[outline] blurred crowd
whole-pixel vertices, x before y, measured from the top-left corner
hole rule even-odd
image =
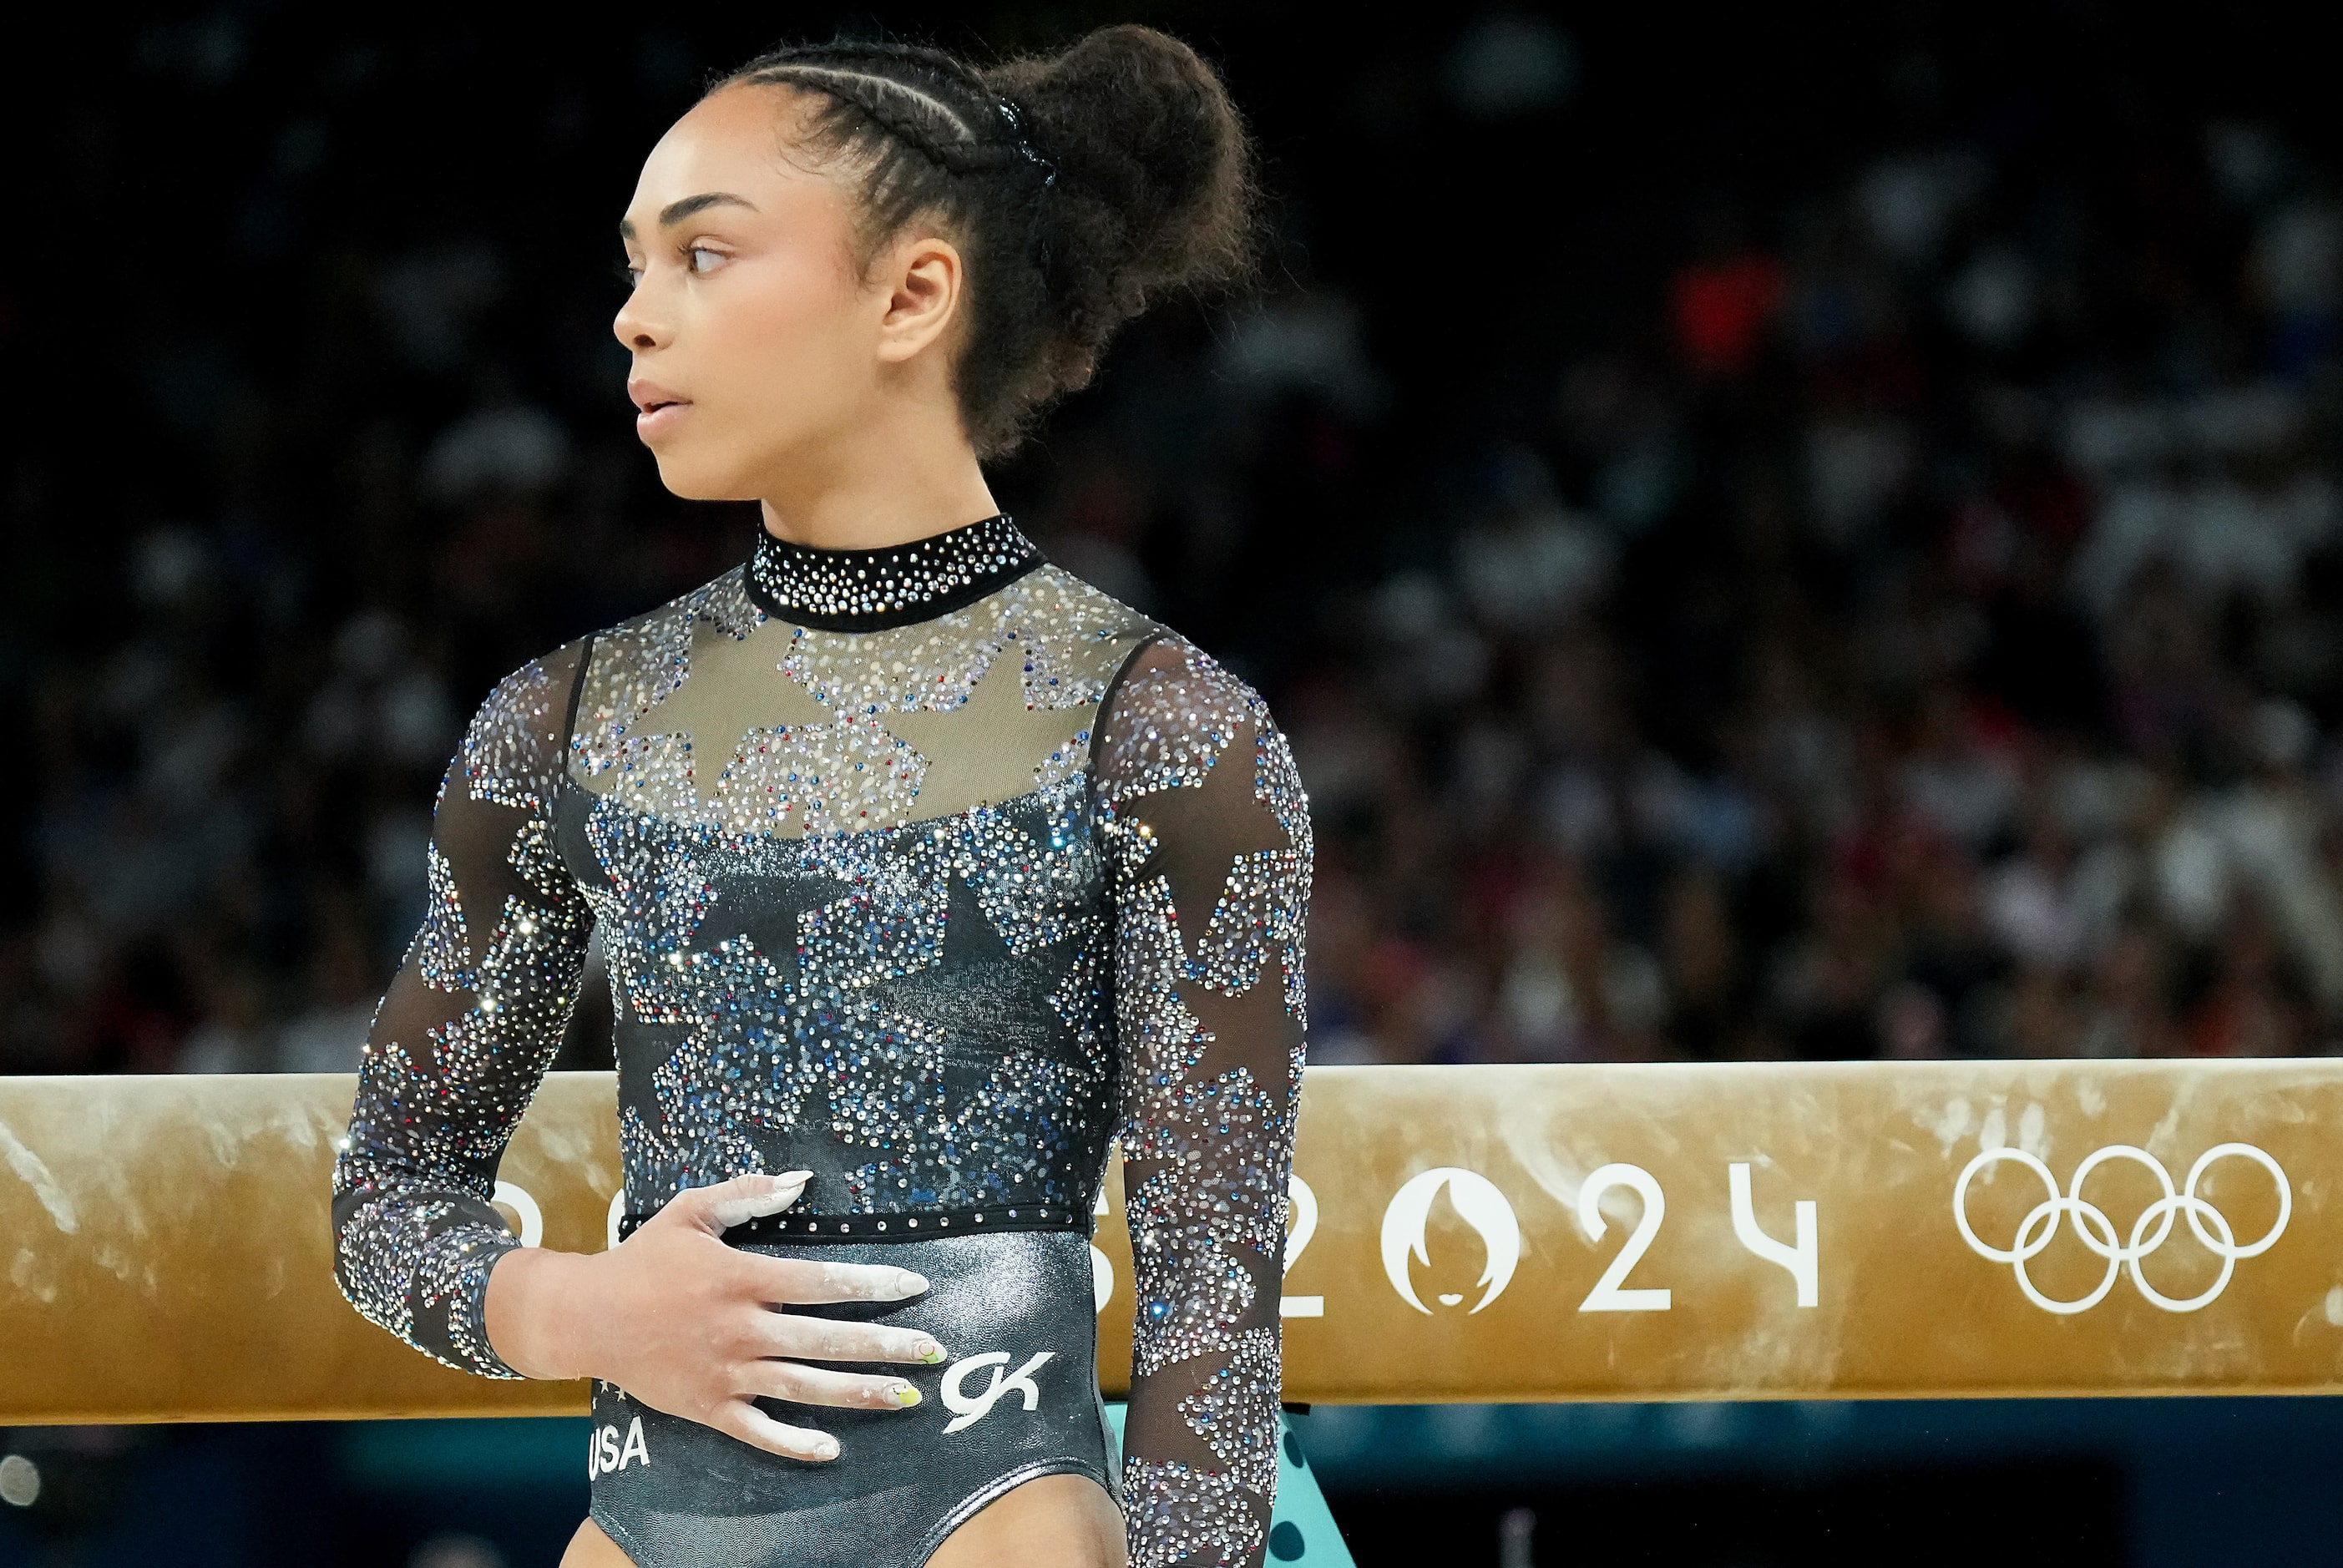
[[[2313,1054],[2343,1022],[2343,665],[2337,332],[2343,218],[2332,183],[2263,126],[2199,126],[2188,159],[2080,166],[1950,141],[1896,152],[1767,211],[1710,214],[1659,304],[1665,335],[1566,359],[1534,434],[1466,453],[1445,499],[1439,566],[1390,575],[1322,630],[1337,645],[1285,701],[1326,849],[1312,925],[1315,1060],[1381,1061]]]
[[[1149,322],[1000,485],[1012,513],[1061,562],[1187,632],[1261,685],[1295,740],[1322,855],[1310,937],[1312,1059],[1332,1062],[2317,1053],[2343,1028],[2342,204],[2335,171],[2258,121],[2209,120],[2111,156],[2105,143],[1950,131],[1881,142],[1791,189],[1649,192],[1663,244],[1639,276],[1573,306],[1588,327],[1509,349],[1504,278],[1363,280],[1299,239],[1312,192],[1287,190],[1282,247],[1252,298]],[[278,280],[269,305],[208,323],[182,301],[118,370],[160,450],[200,455],[200,486],[156,485],[103,545],[12,544],[10,675],[25,700],[17,856],[33,893],[0,921],[0,1070],[347,1070],[421,912],[432,794],[472,706],[526,658],[712,577],[747,551],[752,515],[666,498],[626,421],[598,240],[548,260],[488,218],[387,229],[319,216],[307,196],[340,150],[330,106],[273,129],[220,233]],[[1553,28],[1466,37],[1446,62],[1450,112],[1543,133],[1575,65]],[[1396,342],[1425,291],[1486,288],[1485,346],[1464,384],[1429,385]],[[535,156],[628,160],[557,83],[530,85]],[[143,69],[236,76],[237,42],[168,34]],[[607,994],[591,985],[568,1060],[607,1060]]]

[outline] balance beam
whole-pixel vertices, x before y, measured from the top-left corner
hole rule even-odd
[[[1318,1402],[2283,1393],[2333,1393],[2343,1382],[2343,1060],[1681,1064],[1312,1069],[1304,1093],[1284,1302],[1286,1398]],[[355,1090],[347,1075],[0,1079],[0,1424],[583,1413],[583,1383],[490,1382],[441,1368],[356,1316],[331,1282],[328,1171]],[[503,1160],[500,1192],[517,1231],[571,1251],[605,1246],[619,1172],[611,1075],[571,1072],[548,1079]],[[1099,1223],[1101,1383],[1111,1393],[1126,1383],[1131,1291],[1118,1170]]]

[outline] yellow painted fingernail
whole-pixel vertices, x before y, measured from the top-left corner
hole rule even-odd
[[[917,1388],[908,1384],[900,1384],[893,1391],[894,1397],[900,1406],[906,1408],[917,1405],[922,1402],[922,1396]]]

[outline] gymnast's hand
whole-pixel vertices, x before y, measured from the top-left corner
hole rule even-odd
[[[777,1454],[809,1462],[834,1459],[840,1447],[830,1434],[774,1421],[752,1402],[759,1396],[819,1405],[903,1410],[920,1402],[917,1390],[902,1378],[851,1373],[803,1364],[807,1361],[938,1364],[946,1350],[924,1332],[779,1311],[784,1305],[904,1300],[930,1288],[922,1276],[896,1267],[770,1258],[726,1245],[724,1229],[785,1210],[797,1201],[809,1175],[799,1171],[780,1176],[755,1174],[680,1192],[616,1249],[591,1256],[528,1248],[508,1252],[491,1270],[486,1302],[486,1324],[492,1347],[511,1368],[533,1378],[599,1378],[654,1409],[696,1421]]]

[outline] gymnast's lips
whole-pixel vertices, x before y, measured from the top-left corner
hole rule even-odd
[[[631,379],[628,385],[628,395],[639,410],[637,420],[638,436],[647,440],[674,427],[691,407],[691,400],[648,380]]]

